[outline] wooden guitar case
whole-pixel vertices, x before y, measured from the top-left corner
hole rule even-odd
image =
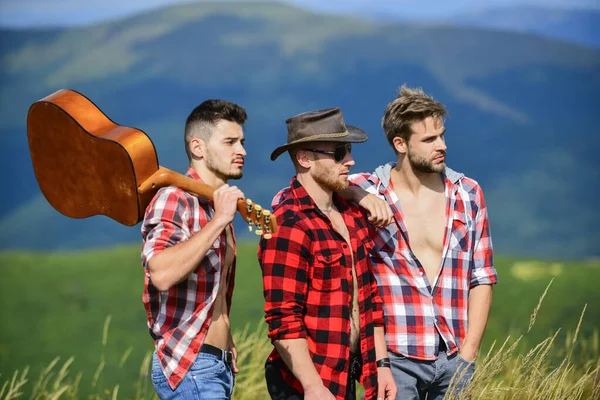
[[[163,167],[159,166],[157,154],[149,137],[141,130],[116,124],[112,121],[86,97],[75,91],[62,89],[32,104],[28,112],[27,123],[29,147],[36,179],[45,198],[59,212],[71,218],[84,218],[101,214],[127,226],[134,226],[143,219],[146,208],[157,190],[162,187],[173,185],[191,193],[210,199],[214,191],[212,187]],[[257,234],[269,235],[277,230],[276,222],[269,211],[247,200],[239,199],[238,210],[246,222],[257,227]]]

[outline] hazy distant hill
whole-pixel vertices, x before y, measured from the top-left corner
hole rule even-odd
[[[102,216],[80,221],[67,219],[51,208],[41,196],[34,177],[28,153],[25,125],[27,108],[34,101],[64,86],[78,90],[93,100],[115,122],[144,129],[156,144],[161,165],[184,172],[186,163],[182,137],[183,122],[192,108],[208,97],[232,99],[247,108],[250,116],[246,129],[248,155],[242,187],[250,198],[268,206],[273,193],[288,183],[293,170],[285,157],[273,164],[268,158],[272,149],[285,141],[285,118],[303,111],[340,105],[348,122],[362,127],[370,133],[369,143],[355,147],[356,171],[371,170],[394,157],[381,132],[380,121],[384,109],[402,83],[423,87],[448,106],[452,116],[448,121],[449,165],[479,180],[487,195],[497,251],[543,257],[579,257],[599,255],[600,218],[595,208],[599,191],[597,98],[600,94],[600,51],[524,34],[433,25],[378,23],[306,12],[289,6],[266,3],[207,3],[174,7],[119,21],[77,29],[41,31],[0,31],[0,163],[10,195],[1,197],[0,242],[3,248],[78,248],[139,239],[139,228],[124,228]]]
[[[588,9],[552,9],[537,7],[519,6],[521,7],[499,7],[457,16],[453,20],[463,24],[472,26],[494,28],[513,31],[528,32],[544,36],[595,47],[600,47],[600,11]]]
[[[489,4],[482,2],[474,7],[463,2],[454,4],[443,0],[429,0],[416,2],[374,2],[370,1],[352,2],[343,5],[330,3],[324,3],[318,6],[330,12],[343,12],[348,15],[355,15],[373,19],[379,21],[407,21],[429,23],[445,23],[462,26],[478,27],[488,29],[498,29],[507,31],[532,33],[542,36],[594,47],[600,47],[600,9],[598,5],[564,4],[560,8],[553,4],[535,6],[515,3],[508,5]]]

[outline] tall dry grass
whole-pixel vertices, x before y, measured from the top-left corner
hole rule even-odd
[[[471,382],[460,398],[511,400],[515,399],[540,400],[567,400],[600,399],[600,363],[598,330],[589,338],[579,338],[580,329],[587,305],[583,309],[578,325],[572,333],[568,333],[564,344],[558,344],[559,330],[537,345],[523,351],[520,346],[522,340],[532,328],[544,298],[550,286],[551,281],[533,312],[526,333],[516,338],[508,337],[501,343],[494,343],[487,352],[477,360],[477,367]],[[21,371],[15,371],[13,375],[0,381],[0,400],[24,398],[26,391],[31,399],[81,399],[80,384],[84,371],[70,371],[73,357],[61,364],[59,358],[55,358],[36,378],[30,377],[28,367]],[[239,400],[256,400],[268,398],[264,381],[263,368],[264,362],[272,347],[267,338],[265,324],[260,322],[256,328],[246,327],[243,331],[235,333],[234,338],[237,345],[239,372],[236,377],[234,399]],[[150,377],[151,353],[147,353],[140,367],[138,379],[134,384],[134,394],[131,398],[138,400],[156,399]],[[92,384],[96,391],[89,399],[118,399],[120,386],[102,387],[101,378],[105,365],[103,350],[99,364],[92,376]],[[102,345],[107,345],[110,320],[109,316],[104,323]],[[126,361],[132,349],[128,349],[121,358],[121,367]],[[451,400],[458,398],[453,392],[453,384],[446,398]]]
[[[91,383],[92,387],[97,392],[88,396],[81,395],[80,386],[81,380],[84,373],[71,371],[70,367],[74,360],[73,356],[61,364],[59,356],[52,360],[47,367],[43,369],[37,379],[32,378],[28,367],[21,371],[16,370],[12,376],[6,379],[0,380],[0,400],[21,399],[27,397],[33,400],[77,399],[87,397],[91,400],[111,399],[115,400],[123,397],[119,395],[120,384],[109,387],[105,387],[101,384],[103,371],[106,365],[104,350],[107,344],[111,317],[107,316],[104,323],[102,341],[102,349],[98,366],[93,373]],[[264,380],[264,372],[263,365],[272,347],[267,338],[267,333],[265,324],[261,322],[254,329],[248,325],[242,330],[233,334],[238,353],[238,364],[240,371],[236,376],[235,391],[235,400],[245,400],[264,399],[268,397]],[[148,351],[141,364],[137,381],[133,384],[134,394],[131,398],[137,400],[154,400],[158,399],[154,391],[150,377],[152,357],[152,353]],[[122,356],[119,364],[121,368],[126,362],[133,348],[129,348]]]

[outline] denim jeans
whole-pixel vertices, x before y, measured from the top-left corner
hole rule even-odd
[[[213,355],[200,352],[182,381],[175,390],[171,389],[164,374],[161,369],[157,355],[154,352],[152,367],[152,382],[158,395],[161,400],[170,399],[212,399],[227,400],[231,399],[234,385],[234,376],[231,366],[227,364],[221,359]]]
[[[427,395],[427,400],[442,400],[449,388],[452,378],[456,375],[455,382],[452,383],[452,392],[460,399],[460,393],[471,380],[475,369],[475,362],[470,363],[459,357],[457,353],[447,357],[445,351],[440,351],[437,360],[414,360],[388,351],[391,364],[391,370],[398,389],[396,400],[424,400]]]

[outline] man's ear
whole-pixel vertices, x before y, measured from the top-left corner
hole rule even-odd
[[[190,141],[189,146],[190,152],[193,158],[199,160],[204,158],[204,153],[206,150],[205,146],[206,147],[205,143],[202,139],[198,138],[192,138]]]
[[[297,150],[295,156],[298,163],[298,164],[304,168],[309,169],[311,165],[311,161],[312,161],[308,156],[308,152],[303,150]]]
[[[408,146],[406,142],[403,138],[398,136],[393,139],[393,142],[394,148],[396,152],[401,154],[405,154],[407,151]]]

